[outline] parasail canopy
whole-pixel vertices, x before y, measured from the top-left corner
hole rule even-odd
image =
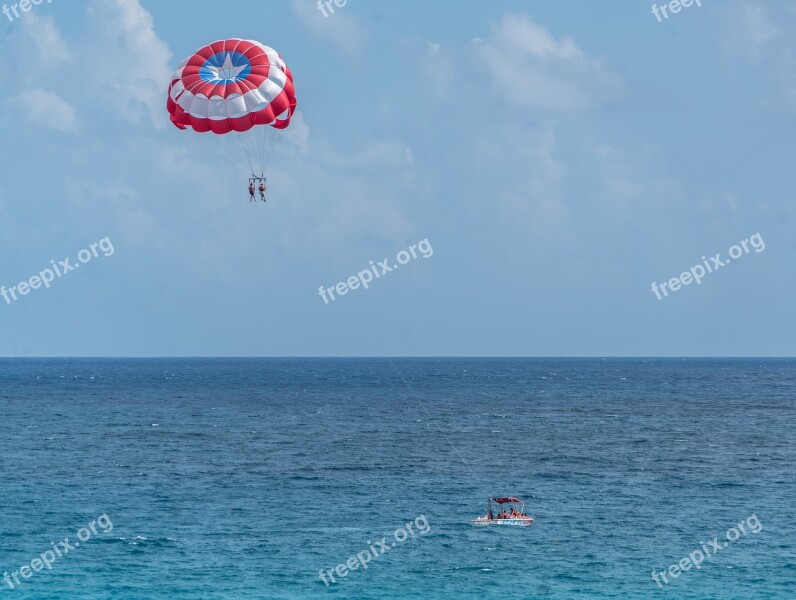
[[[180,129],[191,128],[198,132],[228,133],[232,131],[244,132],[258,125],[269,125],[278,129],[287,128],[297,105],[292,73],[278,53],[272,48],[253,40],[229,39],[214,42],[201,48],[182,62],[172,78],[167,105],[172,122]]]
[[[297,105],[292,73],[283,59],[274,49],[257,41],[235,38],[213,42],[203,47],[181,62],[171,81],[168,92],[167,107],[171,122],[179,129],[191,129],[199,133],[211,132],[218,135],[231,134],[237,137],[248,161],[248,169],[253,177],[257,174],[264,178],[265,166],[274,142],[273,131],[288,128]]]

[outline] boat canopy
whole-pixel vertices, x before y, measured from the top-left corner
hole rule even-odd
[[[497,497],[495,498],[490,498],[490,500],[495,502],[499,504],[510,503],[524,503],[521,499],[514,497]]]

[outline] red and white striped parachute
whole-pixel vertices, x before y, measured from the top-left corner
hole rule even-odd
[[[168,93],[167,108],[172,122],[177,128],[217,134],[239,133],[254,173],[253,161],[260,161],[259,167],[264,170],[265,155],[255,156],[258,148],[265,154],[267,143],[265,130],[282,129],[288,127],[297,105],[292,73],[280,55],[272,48],[256,41],[233,38],[214,42],[201,48],[181,63],[172,78]]]

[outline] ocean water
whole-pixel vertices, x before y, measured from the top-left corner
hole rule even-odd
[[[261,359],[107,360],[0,360],[0,573],[0,598],[49,598],[482,599],[676,598],[681,599],[796,599],[796,361],[772,359]],[[487,496],[519,495],[536,522],[530,527],[472,527],[468,521],[485,511]],[[699,565],[673,575],[666,569],[716,539],[720,550]],[[342,577],[332,569],[364,551],[363,562]],[[325,585],[318,573],[331,570],[336,582]],[[650,573],[669,573],[659,588]]]

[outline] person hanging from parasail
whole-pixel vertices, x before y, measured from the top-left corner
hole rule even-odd
[[[233,134],[238,137],[252,172],[265,172],[266,156],[273,142],[269,133],[287,128],[297,108],[296,92],[291,71],[280,55],[272,48],[256,41],[234,38],[214,42],[201,48],[181,63],[172,78],[168,93],[167,108],[172,123],[181,130],[190,129],[199,133],[211,132],[217,135]],[[250,201],[254,201],[255,182],[259,181],[260,198],[265,201],[265,177],[253,177],[249,187]]]
[[[260,199],[264,202],[266,202],[265,195],[266,189],[265,180],[262,180],[258,188],[260,195]]]

